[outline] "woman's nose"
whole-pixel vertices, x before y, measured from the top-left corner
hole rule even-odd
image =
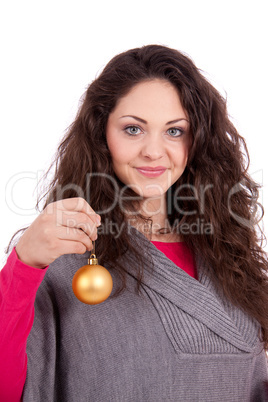
[[[162,139],[158,137],[154,136],[148,136],[144,142],[142,148],[141,152],[143,157],[149,158],[153,160],[155,160],[159,159],[163,157],[165,152],[164,149],[164,145]]]

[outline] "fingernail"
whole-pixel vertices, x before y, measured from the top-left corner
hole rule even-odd
[[[99,215],[98,214],[95,218],[95,220],[97,224],[97,226],[100,226],[101,224],[101,219]]]

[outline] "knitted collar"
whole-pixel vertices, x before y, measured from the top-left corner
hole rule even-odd
[[[143,291],[147,293],[164,315],[161,321],[168,322],[167,312],[170,308],[181,309],[223,339],[238,349],[246,352],[250,352],[256,343],[259,329],[259,324],[250,318],[242,311],[234,306],[224,298],[216,288],[213,283],[210,272],[207,268],[201,256],[196,256],[196,263],[199,280],[192,278],[169,259],[159,250],[141,233],[135,228],[129,225],[129,232],[132,240],[138,247],[144,263],[144,273],[142,281],[142,285]],[[122,257],[122,261],[128,274],[136,278],[138,271],[136,268],[138,262],[133,254],[127,253]],[[171,321],[170,326],[175,325]]]

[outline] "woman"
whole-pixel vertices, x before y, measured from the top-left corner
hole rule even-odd
[[[247,146],[228,118],[225,101],[201,74],[190,59],[177,51],[162,46],[150,45],[122,53],[111,60],[97,79],[88,87],[79,112],[58,150],[55,175],[47,194],[43,211],[21,237],[1,273],[1,313],[3,318],[1,384],[2,400],[19,400],[22,390],[24,401],[89,401],[144,401],[183,401],[187,400],[226,401],[265,400],[265,382],[267,378],[267,364],[265,354],[268,344],[268,298],[267,259],[259,244],[257,233],[257,207],[258,187],[247,174]],[[71,291],[72,278],[79,267],[85,265],[95,239],[98,261],[110,271],[114,284],[112,294],[105,302],[93,306],[81,303]],[[25,354],[26,340],[28,361]]]

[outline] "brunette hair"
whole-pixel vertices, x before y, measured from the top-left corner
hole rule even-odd
[[[263,208],[257,203],[259,187],[248,174],[249,157],[245,141],[238,133],[228,116],[225,100],[215,88],[205,78],[189,57],[176,50],[157,45],[150,45],[129,50],[114,57],[106,66],[99,76],[89,85],[76,118],[59,147],[55,160],[55,175],[48,191],[45,205],[60,198],[67,198],[81,196],[87,200],[94,210],[102,215],[102,221],[114,222],[121,231],[120,236],[109,233],[99,236],[97,244],[98,256],[102,263],[107,263],[120,271],[123,289],[125,285],[123,267],[117,264],[119,257],[130,249],[139,257],[139,250],[130,242],[124,213],[118,203],[111,208],[115,198],[115,181],[122,190],[123,185],[113,172],[111,158],[106,140],[106,127],[108,118],[120,98],[127,94],[135,84],[148,80],[159,79],[170,82],[177,90],[183,107],[189,117],[192,142],[185,171],[180,178],[168,191],[169,202],[179,193],[176,201],[180,208],[172,208],[168,213],[169,224],[178,230],[186,225],[190,228],[199,221],[210,225],[211,231],[191,231],[183,234],[183,239],[196,256],[201,255],[210,270],[215,282],[231,302],[245,311],[261,324],[264,344],[268,349],[268,279],[267,275],[268,267],[267,259],[262,247],[264,235],[258,224],[263,214]],[[137,210],[137,203],[128,201],[128,207]],[[138,196],[128,188],[128,195]],[[143,278],[141,269],[139,279]]]

